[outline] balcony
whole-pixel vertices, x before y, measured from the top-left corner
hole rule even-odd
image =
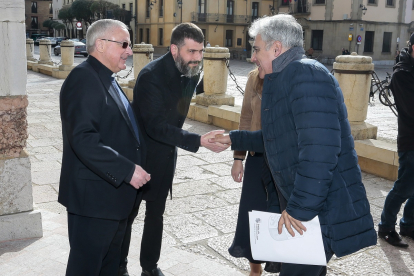
[[[225,24],[249,25],[252,21],[252,16],[240,15],[216,14],[218,13],[202,13],[192,12],[192,22],[199,23]]]
[[[292,3],[290,3],[289,8],[289,13],[292,14],[310,14],[310,6],[311,6],[309,2],[301,1],[299,0],[299,1]]]

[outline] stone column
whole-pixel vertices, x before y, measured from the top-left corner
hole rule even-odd
[[[54,65],[51,57],[51,41],[46,39],[41,39],[39,40],[39,44],[40,58],[38,64]]]
[[[3,9],[0,9],[0,37],[8,37],[0,45],[0,65],[0,75],[2,79],[0,87],[0,241],[37,237],[42,237],[41,213],[33,210],[33,202],[31,176],[31,167],[28,155],[24,148],[26,144],[27,132],[26,108],[28,104],[26,89],[27,76],[25,50],[25,38],[21,34],[25,32],[25,10],[24,1],[2,0]]]
[[[230,56],[229,49],[227,48],[215,46],[216,47],[209,47],[205,49],[204,57],[203,61],[204,79],[203,83],[204,85],[204,93],[197,95],[196,99],[196,103],[200,105],[206,106],[215,105],[229,105],[234,106],[234,97],[225,94],[227,89],[228,69],[226,65],[226,61]]]
[[[133,63],[134,79],[133,79],[128,82],[128,86],[122,87],[123,90],[127,96],[130,101],[132,101],[133,97],[133,89],[135,85],[137,77],[138,77],[139,73],[142,69],[144,67],[150,62],[153,60],[153,55],[154,49],[152,44],[146,44],[143,42],[139,44],[134,44],[133,49],[132,47],[133,55]]]
[[[364,122],[367,117],[369,94],[371,83],[371,73],[374,69],[374,65],[372,62],[372,58],[368,56],[360,56],[354,52],[350,55],[343,55],[337,56],[333,65],[335,78],[337,79],[343,94],[348,113],[348,120],[350,121],[352,134],[355,140],[366,139],[376,139],[377,127],[368,124]]]
[[[139,74],[139,73],[142,69],[144,67],[150,62],[153,60],[153,55],[154,49],[152,44],[146,44],[143,42],[139,44],[134,44],[133,49],[132,48],[133,53],[134,79],[130,81],[129,80],[128,87],[130,88],[134,88],[136,80]]]
[[[38,60],[34,58],[34,43],[33,39],[26,39],[26,52],[27,60],[30,61],[36,61]]]
[[[61,50],[61,55],[62,65],[59,66],[59,70],[64,71],[69,71],[73,68],[74,60],[74,42],[69,40],[65,40],[60,43]]]

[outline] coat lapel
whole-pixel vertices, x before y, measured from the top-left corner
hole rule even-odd
[[[120,111],[130,130],[137,141],[139,142],[140,141],[137,136],[136,138],[135,132],[132,125],[127,112],[118,92],[115,88],[110,82],[108,88],[107,86],[108,92],[115,102],[117,104],[118,108]],[[119,89],[122,89],[119,87],[118,85]]]

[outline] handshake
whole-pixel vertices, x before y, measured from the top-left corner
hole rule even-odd
[[[201,146],[202,146],[212,151],[217,153],[221,152],[226,149],[231,145],[231,140],[229,135],[224,135],[224,130],[216,130],[209,132],[201,136]]]

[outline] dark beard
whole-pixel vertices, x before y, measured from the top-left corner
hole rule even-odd
[[[202,66],[202,62],[195,61],[191,61],[187,63],[184,61],[178,51],[177,56],[177,57],[175,61],[175,64],[178,70],[186,77],[190,78],[194,76],[199,74]],[[197,66],[193,67],[188,66],[191,64],[198,64]]]

